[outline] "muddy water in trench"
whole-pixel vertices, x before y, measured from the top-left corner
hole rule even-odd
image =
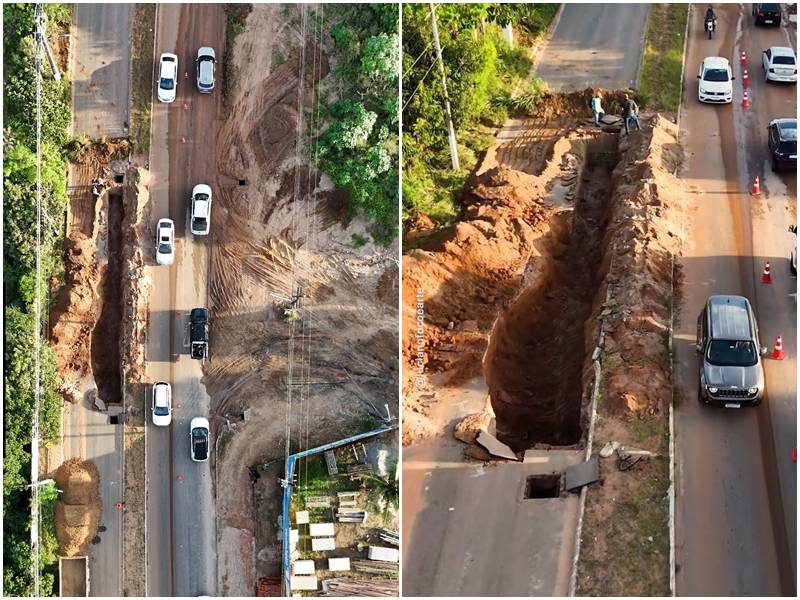
[[[582,433],[580,423],[583,390],[582,374],[586,360],[585,322],[589,318],[601,278],[600,268],[607,199],[611,188],[611,173],[617,154],[590,152],[581,190],[573,213],[571,227],[565,227],[566,233],[556,244],[550,257],[536,260],[547,260],[544,280],[524,291],[496,324],[484,368],[496,420],[497,437],[517,451],[529,448],[535,444],[570,445],[579,442]]]
[[[91,347],[91,362],[93,374],[98,387],[98,397],[106,403],[121,403],[120,349],[119,345],[122,314],[121,295],[122,237],[122,223],[124,215],[123,197],[121,193],[109,193],[108,198],[108,231],[106,253],[108,259],[99,288],[102,304],[101,312],[92,334]]]

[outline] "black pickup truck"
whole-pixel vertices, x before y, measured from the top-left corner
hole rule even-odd
[[[190,328],[191,358],[196,359],[205,360],[208,355],[208,329],[209,318],[208,309],[204,308],[193,308],[190,314]]]

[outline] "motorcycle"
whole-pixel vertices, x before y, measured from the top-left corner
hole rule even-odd
[[[712,39],[712,35],[715,29],[715,20],[710,18],[705,20],[705,29],[708,33],[708,40]]]

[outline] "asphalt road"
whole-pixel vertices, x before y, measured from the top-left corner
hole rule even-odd
[[[109,137],[126,137],[129,105],[130,33],[131,4],[90,4],[76,3],[73,30],[72,100],[73,114],[73,130],[76,135],[83,133],[92,138]]]
[[[192,236],[188,227],[189,201],[192,187],[198,183],[208,183],[215,189],[215,139],[221,107],[221,60],[217,62],[217,88],[212,95],[200,95],[196,89],[194,60],[198,46],[213,46],[221,59],[226,19],[221,5],[188,5],[160,4],[157,11],[156,53],[173,52],[178,54],[180,79],[175,102],[169,105],[158,103],[154,89],[150,163],[152,176],[151,190],[153,230],[158,218],[169,217],[176,223],[176,259],[172,266],[156,266],[153,261],[147,271],[152,283],[149,305],[147,371],[149,381],[165,380],[172,384],[174,414],[169,429],[147,426],[147,464],[148,594],[155,596],[182,596],[215,595],[217,587],[216,516],[211,474],[211,462],[195,463],[190,458],[189,423],[194,416],[209,416],[210,401],[202,382],[202,362],[190,359],[188,341],[188,314],[193,307],[207,306],[208,249],[213,239],[214,207],[209,240]]]
[[[608,89],[624,89],[636,86],[637,82],[649,8],[649,4],[587,3],[583,4],[565,4],[553,34],[538,62],[537,75],[548,83],[551,89],[561,92],[580,90],[590,86],[597,86]]]
[[[113,597],[122,595],[121,573],[122,539],[121,535],[122,513],[115,508],[115,503],[123,499],[121,487],[122,425],[110,425],[108,416],[93,409],[85,401],[79,404],[64,403],[62,411],[62,433],[64,460],[75,458],[92,461],[96,466],[100,475],[100,491],[102,506],[101,525],[106,527],[105,531],[99,533],[100,543],[91,545],[89,551],[90,595],[98,597]]]
[[[681,262],[683,277],[682,295],[675,333],[677,395],[675,421],[677,495],[676,514],[677,594],[692,596],[794,595],[796,472],[788,454],[796,444],[796,281],[789,273],[787,256],[794,241],[787,229],[796,216],[796,185],[791,174],[776,176],[769,171],[765,129],[770,118],[795,115],[795,86],[764,85],[759,61],[761,50],[771,45],[786,45],[784,30],[754,28],[747,12],[740,14],[740,5],[718,6],[718,36],[710,41],[703,37],[699,6],[690,19],[681,128],[687,158],[684,175],[690,190],[686,200],[688,238]],[[782,334],[787,360],[766,362],[767,396],[762,406],[753,409],[713,410],[697,402],[698,363],[694,348],[696,319],[708,295],[721,293],[746,295],[752,301],[759,322],[762,345],[772,348],[776,335]],[[752,109],[742,109],[741,68],[734,60],[735,81],[733,106],[705,106],[697,103],[697,71],[704,56],[736,57],[745,48],[750,59]],[[757,200],[748,195],[751,177],[761,175],[764,192]],[[774,283],[768,286],[758,282],[766,260],[773,266]]]

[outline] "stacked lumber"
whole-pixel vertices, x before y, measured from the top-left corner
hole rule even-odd
[[[350,596],[371,597],[395,597],[399,595],[398,581],[395,579],[377,579],[361,580],[346,578],[335,578],[322,581],[323,587],[323,592],[319,595],[330,597],[346,597]]]
[[[383,528],[379,529],[379,535],[381,540],[392,545],[399,547],[399,536],[398,532]]]
[[[395,563],[390,563],[365,559],[353,559],[351,562],[351,566],[354,570],[372,574],[381,575],[392,578],[397,578],[399,573],[399,564]]]

